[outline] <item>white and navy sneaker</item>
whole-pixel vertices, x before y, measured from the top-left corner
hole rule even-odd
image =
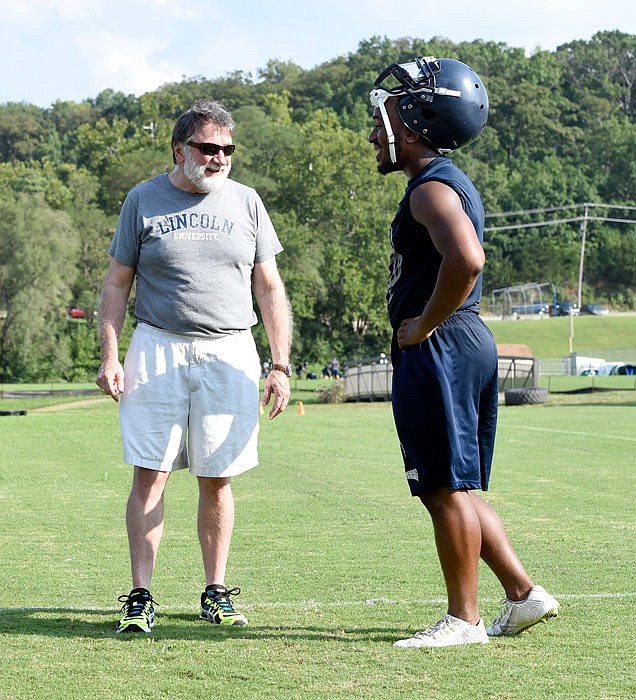
[[[393,647],[442,647],[478,643],[488,643],[489,639],[482,619],[480,619],[478,625],[473,625],[447,613],[440,621],[426,630],[418,632],[411,638],[400,640],[394,643]]]
[[[507,598],[503,600],[504,607],[501,613],[486,630],[489,636],[509,636],[519,634],[540,622],[547,622],[550,618],[558,616],[559,602],[540,586],[534,586],[530,591],[527,598],[521,601],[513,601]]]

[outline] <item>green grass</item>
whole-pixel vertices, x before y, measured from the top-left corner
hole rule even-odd
[[[262,416],[261,466],[234,481],[237,515],[227,583],[244,589],[236,601],[251,619],[249,628],[223,631],[197,619],[197,604],[203,581],[195,530],[196,482],[188,473],[174,475],[166,493],[166,530],[152,590],[160,605],[154,634],[120,638],[113,633],[119,605],[115,598],[130,589],[124,508],[132,473],[121,461],[116,404],[106,400],[0,418],[0,557],[4,565],[0,584],[0,699],[200,698],[365,700],[401,697],[522,700],[633,697],[636,692],[634,660],[636,597],[634,574],[636,403],[631,392],[579,395],[567,403],[501,408],[497,449],[489,500],[495,505],[532,577],[560,597],[561,617],[517,638],[498,639],[485,646],[428,651],[392,648],[392,641],[437,620],[444,612],[444,588],[435,552],[431,527],[423,508],[407,492],[389,404],[317,405],[297,390],[291,409],[271,423]],[[481,612],[488,621],[498,612],[501,589],[484,566],[480,584]],[[296,400],[306,402],[306,415],[297,415]]]
[[[97,388],[94,382],[77,383],[72,385],[66,382],[44,382],[40,383],[21,383],[17,384],[7,383],[0,383],[0,392],[5,391],[63,391],[67,390],[72,386],[73,389],[79,389],[96,390]]]
[[[582,355],[592,350],[600,351],[605,350],[634,348],[636,340],[636,315],[617,314],[601,317],[583,315],[576,317],[550,317],[538,319],[504,320],[486,320],[498,344],[509,343],[522,343],[530,346],[535,357],[542,359],[553,359],[567,356],[570,352],[570,339],[572,335],[572,350]]]
[[[23,408],[32,409],[49,406],[54,406],[65,403],[75,403],[82,400],[91,400],[99,397],[99,390],[95,383],[61,383],[0,384],[0,410],[10,410],[14,408]],[[289,382],[296,401],[302,401],[306,403],[318,403],[321,391],[333,387],[337,382],[327,379],[309,380],[305,378],[301,379],[293,376]],[[6,394],[23,394],[17,398],[6,398]],[[44,395],[35,397],[29,396],[29,392],[38,392]],[[82,396],[72,392],[92,392]],[[263,386],[263,380],[261,380],[261,391]],[[107,402],[113,401],[108,397]],[[49,391],[51,395],[45,395]]]

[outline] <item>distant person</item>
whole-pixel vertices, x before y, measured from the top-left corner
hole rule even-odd
[[[515,553],[498,515],[475,491],[488,489],[496,426],[498,398],[498,367],[496,347],[491,333],[479,317],[483,247],[484,209],[471,180],[445,156],[478,137],[486,123],[489,101],[481,79],[470,68],[457,60],[422,57],[404,65],[393,64],[378,76],[371,93],[374,127],[369,136],[381,174],[402,171],[409,181],[391,227],[392,254],[387,299],[392,328],[393,411],[410,491],[422,502],[432,518],[436,545],[448,596],[447,613],[434,625],[394,644],[398,647],[435,647],[488,642],[489,636],[513,635],[557,614],[558,602],[540,586],[535,586]],[[497,576],[507,595],[502,612],[487,629],[479,613],[477,580],[480,555]]]
[[[198,101],[180,115],[173,129],[172,150],[175,168],[134,188],[127,196],[109,252],[111,260],[103,287],[100,315],[101,363],[96,381],[105,393],[120,401],[120,419],[125,461],[134,465],[134,476],[126,513],[133,589],[119,599],[123,604],[117,632],[150,632],[155,621],[151,583],[164,523],[164,490],[171,472],[188,468],[199,480],[198,528],[206,585],[201,597],[200,617],[218,625],[247,625],[246,617],[234,608],[232,599],[241,589],[225,587],[225,575],[234,520],[234,502],[229,479],[257,465],[260,362],[250,329],[256,322],[252,294],[260,310],[274,360],[264,385],[263,405],[273,397],[270,420],[284,411],[290,396],[289,377],[290,311],[275,257],[283,249],[257,192],[228,178],[232,164],[234,121],[222,104],[212,101]],[[132,285],[136,277],[136,326],[123,368],[119,359],[118,342]]]

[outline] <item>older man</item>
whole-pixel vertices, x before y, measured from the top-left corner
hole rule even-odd
[[[225,577],[234,519],[234,502],[229,479],[257,465],[260,365],[250,328],[257,322],[252,300],[256,299],[268,338],[273,365],[265,383],[263,405],[271,401],[270,420],[284,411],[289,398],[291,314],[275,256],[283,250],[262,201],[255,191],[228,178],[232,164],[234,119],[221,103],[199,100],[177,118],[172,137],[174,170],[136,186],[127,196],[109,252],[111,263],[104,282],[100,314],[101,363],[96,383],[120,404],[120,420],[125,460],[135,468],[126,514],[133,587],[130,594],[119,597],[123,605],[117,632],[150,632],[155,621],[151,581],[164,524],[164,490],[171,472],[187,468],[198,478],[198,531],[206,582],[201,598],[201,618],[220,625],[247,625],[246,617],[235,609],[232,600],[241,590],[226,588]],[[136,278],[136,326],[123,367],[120,363],[118,342],[131,289]]]

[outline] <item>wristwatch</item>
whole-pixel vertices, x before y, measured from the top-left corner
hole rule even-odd
[[[287,365],[276,364],[272,364],[272,370],[276,370],[282,372],[289,378],[291,378],[293,374],[293,367],[291,364]]]

